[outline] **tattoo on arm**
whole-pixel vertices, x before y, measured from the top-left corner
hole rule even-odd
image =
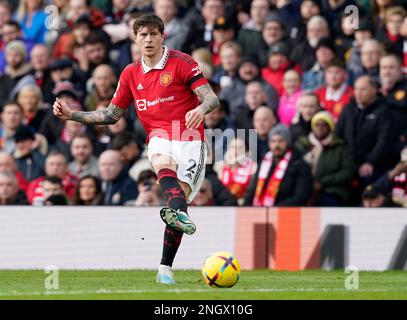
[[[80,111],[76,112],[72,112],[72,120],[80,122],[87,124],[96,124],[100,125],[100,124],[104,125],[113,124],[117,122],[123,114],[125,110],[113,104],[110,104],[107,109],[89,112],[82,112]]]
[[[205,84],[205,85],[200,86],[195,89],[194,92],[199,98],[202,104],[198,107],[203,110],[205,114],[209,113],[217,107],[220,105],[219,100],[215,93],[213,91],[209,84]]]

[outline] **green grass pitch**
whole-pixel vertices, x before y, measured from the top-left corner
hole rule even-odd
[[[0,271],[0,299],[155,299],[159,300],[194,299],[222,300],[247,299],[381,299],[407,299],[407,271],[359,272],[359,290],[350,291],[345,289],[345,280],[348,275],[343,271],[320,271],[280,272],[268,270],[248,271],[242,271],[241,279],[237,285],[229,289],[211,288],[204,284],[199,271],[195,270],[175,270],[177,285],[163,285],[155,283],[156,271],[145,270],[93,271],[59,270],[59,290],[45,290],[44,283],[48,274],[41,270],[18,271],[12,270]]]

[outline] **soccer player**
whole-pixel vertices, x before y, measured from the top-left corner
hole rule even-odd
[[[196,62],[188,55],[176,50],[170,50],[164,46],[164,23],[156,14],[146,14],[136,19],[133,25],[134,39],[143,56],[125,68],[122,73],[115,93],[107,109],[89,112],[72,111],[66,103],[57,98],[53,106],[53,114],[61,119],[77,121],[88,124],[111,124],[116,123],[133,101],[139,118],[147,134],[148,158],[157,175],[160,186],[168,204],[168,208],[161,209],[160,216],[166,224],[162,256],[157,276],[156,282],[171,284],[175,283],[171,267],[183,234],[194,234],[196,227],[187,214],[187,201],[191,202],[198,192],[204,176],[207,148],[204,138],[203,118],[205,114],[209,113],[219,105],[219,100],[204,77]]]

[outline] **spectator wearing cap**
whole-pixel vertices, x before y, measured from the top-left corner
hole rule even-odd
[[[347,74],[344,63],[340,60],[335,59],[329,63],[325,70],[325,85],[317,89],[315,92],[319,98],[322,109],[329,111],[332,115],[336,123],[343,109],[350,101],[353,96],[353,88],[346,83],[347,78]]]
[[[252,52],[250,54],[257,56],[261,66],[264,67],[267,65],[267,55],[269,48],[275,44],[285,40],[285,27],[282,20],[278,15],[274,14],[269,16],[266,20],[262,29],[262,38],[258,46],[254,47]]]
[[[318,96],[314,92],[310,91],[303,91],[299,98],[297,102],[297,114],[295,115],[289,128],[290,130],[293,142],[294,143],[302,136],[307,136],[311,131],[311,119],[317,112],[321,110]]]
[[[29,60],[29,54],[33,48],[35,44],[33,41],[23,38],[22,32],[19,23],[13,20],[7,20],[0,28],[1,39],[0,42],[2,42],[0,50],[0,74],[4,74],[7,62],[6,61],[6,53],[5,48],[11,41],[18,40],[23,42],[25,46],[26,52],[27,54],[25,58],[27,63]]]
[[[258,81],[262,84],[267,96],[266,99],[267,105],[277,109],[279,97],[276,90],[267,82],[261,77],[261,71],[259,63],[255,57],[247,56],[243,56],[240,60],[236,75],[227,81],[228,83],[223,82],[219,94],[220,99],[228,100],[231,115],[235,115],[244,104],[246,85],[252,81]]]
[[[184,52],[189,54],[190,53],[197,48],[202,47],[208,47],[213,40],[213,27],[217,18],[225,16],[225,3],[221,0],[206,0],[202,2],[202,7],[200,13],[196,17],[191,19],[188,17],[185,18],[186,25],[189,30],[186,37],[182,50]],[[191,17],[194,15],[192,12]]]
[[[284,125],[280,124],[272,129],[269,134],[269,149],[262,159],[252,179],[246,194],[244,204],[246,206],[263,206],[267,207],[278,206],[305,206],[309,202],[312,190],[313,183],[310,168],[301,158],[296,156],[292,150],[292,144],[290,132]]]
[[[19,187],[18,182],[16,178],[13,173],[9,172],[0,172],[0,205],[28,205],[26,197],[23,191]]]
[[[290,20],[284,19],[285,22],[289,22],[289,25],[287,27],[287,34],[289,37],[291,43],[295,44],[302,43],[306,40],[306,36],[307,24],[310,18],[314,16],[320,15],[321,11],[320,9],[320,5],[319,1],[311,0],[301,1],[300,8],[300,16],[298,19]]]
[[[33,48],[30,54],[31,59],[32,73],[35,79],[37,84],[41,90],[44,102],[51,103],[52,99],[52,91],[53,85],[52,81],[48,67],[50,63],[50,50],[46,45],[42,44],[36,44]]]
[[[286,71],[290,69],[294,69],[299,72],[301,72],[299,65],[289,60],[289,49],[287,44],[283,42],[275,43],[269,50],[268,55],[268,63],[267,67],[262,68],[262,75],[263,79],[269,83],[277,91],[279,98],[283,93],[284,89],[283,84],[284,75]]]
[[[75,176],[71,174],[68,170],[68,165],[67,160],[64,154],[58,151],[54,150],[47,155],[45,162],[45,176],[57,176],[62,180],[62,184],[65,195],[70,199],[73,197],[77,184],[77,180]],[[44,194],[44,187],[43,182],[46,178],[43,176],[41,176],[36,179],[30,182],[26,194],[30,204],[43,204],[45,199]]]
[[[27,54],[25,46],[23,42],[19,40],[14,40],[7,44],[6,49],[6,58],[7,66],[6,64],[5,74],[0,76],[0,106],[4,105],[5,101],[10,100],[14,100],[16,95],[23,85],[27,84],[34,84],[36,79],[30,74],[31,70],[30,64],[26,63],[26,58]]]
[[[163,20],[164,24],[164,43],[168,48],[177,50],[181,50],[185,40],[188,31],[185,26],[179,18],[177,18],[177,1],[173,0],[157,0],[153,2],[153,6],[155,14],[159,16]]]
[[[92,85],[91,90],[85,98],[84,106],[87,111],[94,111],[98,105],[107,100],[111,100],[116,89],[116,85],[117,81],[114,71],[109,65],[103,64],[96,67],[92,75]]]
[[[349,78],[348,83],[353,85],[355,80],[359,77],[363,75],[369,75],[378,83],[380,82],[379,71],[379,66],[380,58],[384,55],[384,51],[383,47],[381,43],[375,39],[366,39],[363,44],[360,51],[361,55],[361,68],[354,70],[348,70]]]
[[[328,24],[325,18],[319,15],[317,16],[313,16],[308,20],[307,25],[307,31],[306,38],[303,43],[295,44],[291,54],[291,60],[299,64],[301,68],[301,70],[305,71],[309,70],[314,66],[316,59],[316,48],[319,42],[322,38],[326,38],[330,36]]]
[[[302,93],[301,84],[301,75],[296,70],[290,69],[285,72],[283,80],[283,92],[281,96],[277,112],[279,118],[281,123],[287,126],[291,125],[293,118],[297,112],[297,102]]]
[[[402,64],[398,56],[392,54],[388,54],[383,56],[380,60],[379,68],[381,89],[379,90],[385,98],[385,101],[391,117],[391,126],[389,138],[392,144],[392,148],[390,157],[394,165],[396,163],[401,149],[403,145],[407,121],[407,80],[403,77],[402,70]]]
[[[356,197],[354,200],[360,201],[360,195],[363,189],[369,184],[375,181],[378,177],[384,173],[386,155],[390,147],[389,143],[390,121],[388,110],[382,98],[377,95],[378,90],[373,79],[368,76],[362,76],[356,80],[354,91],[354,99],[344,108],[340,116],[335,129],[335,133],[347,143],[352,155],[356,173],[354,179],[358,184],[353,193]]]
[[[56,41],[53,47],[52,52],[52,57],[55,59],[60,59],[65,57],[69,57],[70,59],[74,59],[74,48],[77,46],[83,46],[85,42],[86,37],[91,33],[92,27],[92,21],[88,15],[82,15],[74,22],[71,31],[69,29],[65,32],[60,35]]]
[[[355,30],[354,35],[355,40],[351,49],[348,50],[345,55],[345,59],[346,65],[348,70],[352,70],[352,72],[357,73],[362,73],[363,69],[361,61],[361,48],[366,40],[374,38],[374,27],[371,21],[366,18],[362,18],[359,23],[359,28]]]
[[[45,43],[45,39],[47,32],[46,24],[47,14],[44,9],[45,9],[45,5],[44,1],[37,1],[21,0],[15,16],[16,21],[19,22],[23,33],[23,38],[31,40],[36,43]]]
[[[213,152],[212,153],[216,159],[222,159],[227,147],[228,142],[235,136],[236,128],[236,124],[230,116],[229,105],[227,101],[221,99],[219,107],[215,109],[204,117],[204,124],[208,138],[208,141],[212,141]],[[217,135],[221,132],[221,138]],[[216,137],[213,142],[212,136]]]
[[[24,177],[27,181],[31,181],[43,175],[44,171],[45,157],[41,153],[35,146],[35,140],[36,140],[34,132],[29,128],[24,126],[20,126],[17,130],[14,137],[16,145],[15,151],[13,152],[13,156],[16,162],[18,170],[22,173]]]
[[[250,55],[257,54],[257,51],[256,51],[262,40],[262,31],[266,20],[269,15],[270,5],[269,1],[265,0],[254,0],[251,2],[250,13],[250,18],[242,27],[239,31],[237,35],[237,41],[241,46],[243,55]]]
[[[304,90],[315,90],[325,84],[325,69],[329,64],[335,57],[336,51],[333,42],[328,38],[322,38],[318,43],[315,52],[316,57],[316,61],[312,68],[303,74],[303,86],[302,84]]]
[[[75,175],[78,179],[84,176],[89,175],[98,176],[98,163],[97,159],[93,154],[93,141],[87,134],[83,133],[79,133],[73,137],[70,147],[70,152],[73,158],[73,160],[68,164],[68,168],[71,173]]]
[[[221,17],[217,18],[214,25],[213,30],[213,40],[209,46],[213,56],[213,63],[215,66],[221,64],[221,51],[224,44],[234,40],[235,34],[235,29],[233,25],[228,21],[227,21],[225,17],[221,16]],[[240,49],[239,51],[239,58],[240,56]]]
[[[313,196],[310,205],[317,206],[343,206],[347,204],[349,197],[348,192],[353,175],[353,162],[349,151],[343,140],[334,136],[334,119],[329,111],[320,111],[313,116],[311,123],[312,131],[309,135],[299,138],[295,145],[295,149],[303,158],[306,163],[310,166],[314,181]]]
[[[401,58],[403,55],[403,47],[404,39],[400,32],[404,18],[407,16],[406,10],[401,6],[393,6],[386,9],[384,19],[384,26],[381,28],[379,28],[376,34],[376,38],[383,43],[387,53],[388,52],[394,53]]]

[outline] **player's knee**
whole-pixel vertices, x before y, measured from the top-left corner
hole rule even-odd
[[[173,158],[166,155],[158,154],[153,155],[153,156],[151,160],[151,164],[156,173],[163,169],[171,169],[175,171],[177,167],[175,162]]]

